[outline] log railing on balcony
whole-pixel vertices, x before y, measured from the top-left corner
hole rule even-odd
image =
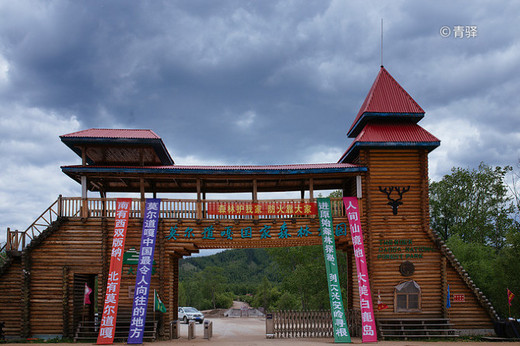
[[[60,197],[40,215],[25,231],[7,229],[7,242],[0,248],[0,252],[4,250],[22,250],[45,229],[60,216],[72,218],[104,217],[113,218],[116,210],[116,198],[93,198],[83,199],[79,197]],[[208,213],[210,203],[228,204],[251,203],[251,200],[203,200],[173,199],[161,199],[160,219],[251,219],[296,218],[309,217],[304,215],[289,214],[277,215],[216,215]],[[344,217],[345,213],[342,198],[331,198],[332,217]],[[144,209],[144,201],[137,199],[132,199],[132,203],[130,215],[131,218],[140,218]],[[259,203],[283,205],[294,203],[310,203],[315,200],[306,199],[304,200],[260,200]]]

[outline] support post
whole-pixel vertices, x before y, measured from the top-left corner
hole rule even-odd
[[[252,195],[253,203],[257,203],[258,201],[258,193],[257,180],[255,179],[253,179],[253,188]],[[258,215],[254,215],[253,218],[257,220],[259,219],[259,217]]]
[[[356,178],[356,195],[358,199],[361,199],[362,197],[362,180],[361,175],[357,175]]]
[[[196,211],[196,218],[198,219],[202,219],[201,197],[201,183],[200,179],[196,179],[197,196]]]
[[[88,217],[88,212],[87,193],[88,189],[87,184],[87,177],[85,176],[81,176],[82,196],[82,202],[81,213],[81,217],[84,218]]]
[[[81,176],[82,195],[82,199],[81,212],[80,214],[82,218],[84,218],[88,217],[87,195],[88,188],[87,183],[87,177],[85,176]],[[86,149],[87,148],[83,147],[81,149],[82,165],[84,168],[87,164],[86,157]]]
[[[144,217],[145,207],[145,191],[144,182],[144,178],[141,177],[140,180],[140,207],[141,215],[142,219]]]

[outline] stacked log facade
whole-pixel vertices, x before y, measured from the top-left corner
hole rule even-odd
[[[83,307],[84,277],[97,277],[97,296],[92,298],[97,306],[100,318],[106,286],[106,268],[110,260],[110,246],[112,242],[114,218],[68,218],[45,235],[44,239],[24,251],[23,255],[15,257],[0,276],[1,301],[0,321],[6,321],[5,333],[11,337],[72,336],[80,320],[89,317],[89,306]],[[162,336],[168,336],[169,328],[164,327],[171,321],[177,319],[178,301],[178,260],[200,248],[250,248],[315,245],[321,244],[318,219],[306,218],[305,219],[247,220],[236,221],[192,220],[164,219],[160,221],[156,249],[154,271],[152,275],[151,290],[156,289],[167,308],[161,326]],[[136,265],[124,264],[119,299],[118,320],[130,320],[135,282]],[[142,219],[130,217],[125,245],[125,252],[139,249],[141,239]],[[279,228],[285,223],[291,237],[285,239],[278,239]],[[251,239],[240,239],[240,229],[249,227],[253,230]],[[215,228],[214,239],[203,239],[203,230],[209,227]],[[298,238],[297,231],[308,225],[312,235]],[[224,238],[220,232],[229,227],[234,229],[233,235],[235,239]],[[270,238],[262,238],[260,231],[265,225],[270,226]],[[153,319],[153,301],[150,297],[147,318]],[[183,239],[186,228],[193,228],[193,238]],[[170,236],[172,228],[179,229],[177,238]],[[346,218],[340,218],[335,222],[346,222]],[[343,235],[341,241],[346,242],[347,235]],[[162,314],[156,313],[156,320]]]
[[[361,150],[359,157],[359,163],[368,167],[368,172],[365,178],[363,203],[365,211],[363,217],[365,233],[365,242],[368,246],[370,280],[376,318],[431,318],[445,317],[450,319],[456,329],[493,329],[492,318],[487,308],[463,279],[441,250],[429,226],[428,177],[427,151],[419,149],[371,149]],[[410,280],[416,281],[421,289],[420,311],[397,312],[395,304],[395,287],[401,283]],[[410,188],[403,194],[402,203],[398,208],[398,214],[394,215],[386,194],[379,189],[387,187]],[[404,276],[400,271],[400,265],[406,261],[413,263],[415,270],[412,275]],[[446,308],[447,284],[452,294],[451,308]],[[383,304],[389,305],[387,309],[377,310],[378,292]],[[465,302],[453,301],[453,294],[464,295]],[[354,307],[359,301],[356,290],[354,290]],[[394,191],[393,199],[397,197]],[[356,279],[354,274],[352,280]]]
[[[355,162],[368,168],[361,175],[362,183],[361,214],[374,308],[376,318],[413,318],[440,317],[449,318],[455,328],[488,330],[492,328],[492,314],[486,307],[486,302],[461,272],[460,266],[431,232],[429,225],[428,178],[427,149],[397,149],[367,148],[361,150]],[[93,308],[83,308],[81,288],[84,283],[96,284],[94,303],[100,318],[102,310],[110,261],[114,219],[110,217],[91,217],[63,218],[29,245],[22,253],[10,258],[10,263],[2,268],[0,275],[1,302],[0,321],[6,321],[5,331],[8,336],[73,335],[80,320],[93,318]],[[316,217],[276,218],[209,219],[183,218],[160,218],[151,288],[158,291],[169,312],[161,317],[160,336],[168,336],[168,322],[177,319],[178,297],[178,260],[201,249],[254,248],[320,245],[319,222]],[[354,309],[359,307],[357,276],[349,232],[336,237],[336,246],[348,255],[347,308]],[[420,310],[397,313],[395,303],[395,288],[401,282],[415,280],[421,287]],[[124,263],[120,294],[118,320],[130,320],[136,266]],[[142,220],[137,209],[129,219],[125,250],[138,252],[141,238]],[[395,216],[387,195],[380,190],[391,187],[407,188]],[[342,224],[349,225],[339,199],[333,203],[334,225]],[[447,285],[453,294],[465,297],[464,301],[453,301],[450,309],[446,308]],[[412,275],[402,276],[399,266],[406,261],[413,263],[415,270]],[[351,176],[340,187],[346,196],[356,190]],[[377,311],[378,292],[387,309]],[[250,237],[243,237],[241,231],[249,227],[252,232]],[[151,320],[154,316],[150,302],[147,319]],[[307,228],[310,234],[298,237],[298,232]],[[262,235],[261,229],[269,228],[269,236]],[[283,236],[280,231],[285,228],[290,236]],[[194,230],[189,236],[186,230]]]
[[[23,276],[21,257],[19,256],[9,258],[8,263],[4,264],[3,270],[0,273],[0,322],[4,322],[4,331],[5,335],[21,335],[22,325],[22,306],[21,302],[22,290]]]

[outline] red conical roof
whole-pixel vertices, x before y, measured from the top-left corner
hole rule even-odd
[[[381,68],[371,88],[360,109],[354,122],[348,132],[348,137],[356,137],[370,118],[389,119],[409,119],[417,123],[423,117],[425,112],[388,72],[382,65]]]

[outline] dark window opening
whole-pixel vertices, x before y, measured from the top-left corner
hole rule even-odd
[[[420,311],[421,307],[421,291],[420,287],[414,280],[410,280],[402,283],[396,286],[394,291],[395,307],[395,312],[415,312]]]

